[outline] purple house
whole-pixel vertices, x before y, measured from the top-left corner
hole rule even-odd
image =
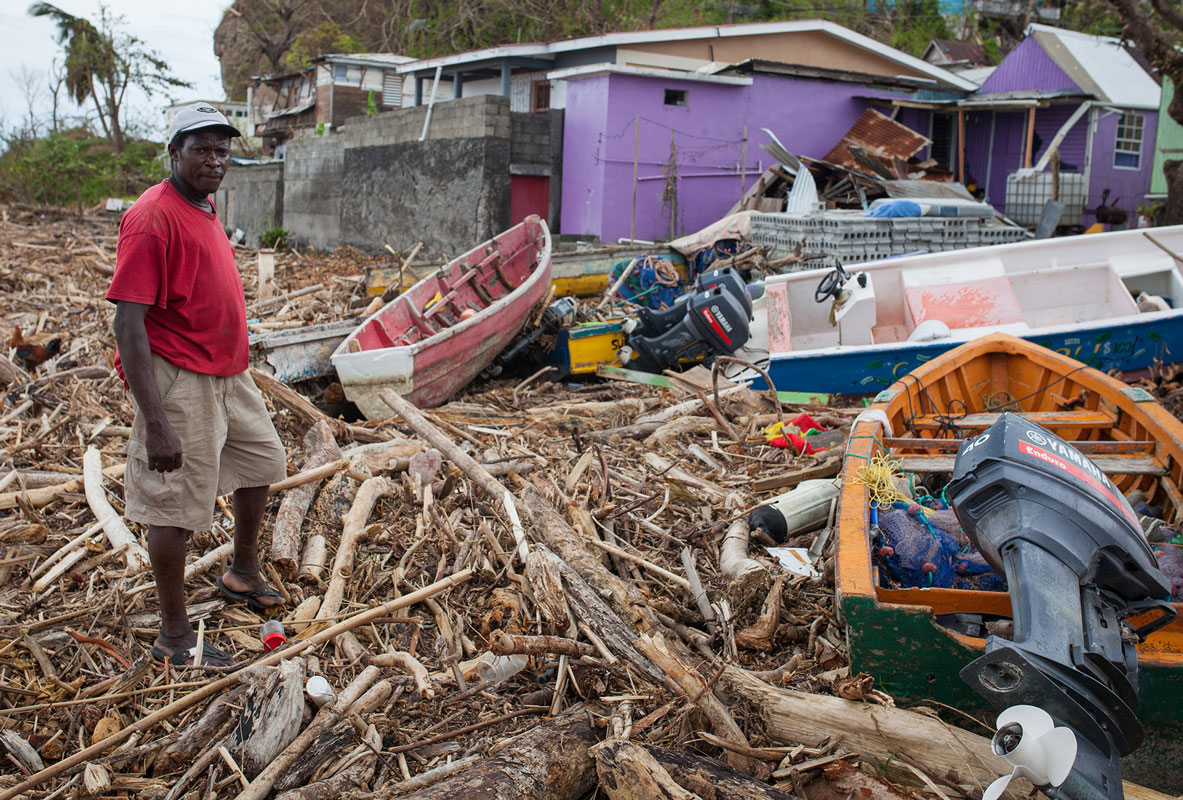
[[[1061,223],[1087,226],[1096,222],[1095,209],[1103,204],[1125,211],[1131,228],[1136,224],[1136,209],[1150,190],[1161,87],[1139,58],[1118,40],[1033,24],[1026,39],[1004,59],[975,95],[954,105],[965,117],[964,167],[967,179],[971,178],[995,207],[1022,222],[1033,222],[1051,191],[1055,155],[1059,159],[1057,182],[1061,200],[1068,206]]]
[[[697,71],[647,67],[626,63],[600,63],[548,72],[548,80],[564,86],[565,111],[563,140],[561,233],[596,236],[607,242],[630,237],[650,240],[667,239],[700,229],[720,218],[775,160],[759,147],[771,141],[764,129],[772,132],[790,152],[821,159],[869,107],[907,99],[922,91],[938,91],[962,98],[976,85],[933,65],[830,23],[808,21],[810,41],[775,52],[777,60],[755,57],[721,70]],[[913,109],[902,109],[895,118],[911,127],[919,123],[921,115]]]

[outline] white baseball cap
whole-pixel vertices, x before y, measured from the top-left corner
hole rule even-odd
[[[241,133],[231,125],[223,114],[211,105],[204,103],[198,103],[182,110],[176,114],[170,126],[168,139],[171,143],[179,133],[193,131],[213,127],[224,128],[230,137],[240,137]]]

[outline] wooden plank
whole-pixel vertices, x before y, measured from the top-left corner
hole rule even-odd
[[[1093,455],[1113,455],[1143,453],[1148,453],[1154,450],[1155,442],[1151,440],[1129,440],[1121,441],[1105,440],[1101,441],[1089,440],[1074,440],[1067,442],[1083,453]],[[962,438],[945,439],[910,437],[882,438],[883,445],[890,450],[911,449],[955,453],[966,440]]]
[[[1170,521],[1172,525],[1177,523],[1183,514],[1183,495],[1169,476],[1165,475],[1160,478],[1160,484],[1174,508],[1174,512],[1171,515]]]
[[[1070,428],[1111,428],[1117,420],[1114,415],[1101,411],[1060,411],[1056,412],[1022,412],[1018,415],[1047,428],[1065,427]],[[951,420],[958,429],[984,429],[995,423],[1002,413],[975,413]],[[935,415],[922,415],[914,418],[911,422],[911,428],[938,429],[941,425],[941,418]]]
[[[1111,475],[1166,475],[1166,469],[1155,457],[1146,455],[1089,455],[1090,460],[1104,472]],[[905,472],[924,473],[952,473],[956,459],[956,455],[930,454],[904,455],[899,458],[901,470]]]
[[[763,492],[781,489],[789,489],[806,480],[832,477],[839,472],[842,462],[841,458],[830,458],[822,463],[755,480],[752,486],[752,492]]]

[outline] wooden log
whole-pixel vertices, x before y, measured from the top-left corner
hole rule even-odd
[[[19,498],[35,509],[46,506],[65,494],[75,493],[84,488],[85,477],[78,477],[60,484],[24,491],[11,491],[0,494],[0,510],[17,508]],[[104,477],[115,479],[122,477],[126,469],[126,464],[118,464],[107,468],[102,471]]]
[[[331,726],[323,730],[310,741],[287,770],[276,779],[272,788],[278,794],[306,785],[322,767],[339,757],[352,746],[356,739],[356,730],[352,719],[338,718]]]
[[[351,765],[332,777],[278,794],[274,800],[336,800],[349,791],[355,789],[362,789],[369,785],[374,773],[381,746],[381,736],[372,724],[363,738],[363,743],[356,749],[357,759]]]
[[[318,409],[309,401],[281,382],[252,366],[249,371],[257,387],[277,405],[286,409],[311,426],[323,420],[329,426],[338,441],[351,441],[372,442],[387,438],[361,426],[350,425],[338,420],[330,418]]]
[[[0,793],[0,800],[13,800],[30,789],[98,756],[136,734],[141,734],[190,707],[238,684],[246,674],[247,667],[206,685],[142,718],[108,737],[54,764]],[[253,667],[269,666],[329,641],[359,626],[388,615],[395,610],[413,605],[469,580],[474,572],[470,569],[465,569],[411,593],[360,612],[303,640],[294,642],[262,658]]]
[[[305,546],[297,576],[301,582],[319,582],[322,578],[323,573],[327,560],[327,546],[325,536],[321,534],[317,534],[309,538]]]
[[[302,526],[306,514],[322,478],[317,478],[312,481],[299,485],[285,494],[277,513],[272,533],[272,542],[269,554],[270,560],[283,579],[291,581],[298,573]],[[304,444],[309,456],[301,468],[303,472],[340,459],[341,452],[328,424],[321,419],[309,430],[305,437]]]
[[[797,800],[794,796],[737,772],[721,762],[688,751],[649,746],[646,750],[680,786],[703,797],[712,797],[716,800]]]
[[[713,693],[705,678],[671,652],[662,635],[642,636],[636,640],[636,647],[660,668],[673,679],[689,702],[697,706],[710,722],[716,734],[729,741],[744,747],[749,747],[747,738],[720,700]],[[737,752],[728,751],[726,755],[727,764],[747,774],[755,774],[760,765],[752,759]]]
[[[511,635],[502,630],[495,630],[491,636],[490,651],[497,655],[522,654],[540,656],[550,654],[566,655],[577,658],[585,656],[595,656],[597,651],[590,645],[560,636],[539,636]]]
[[[107,500],[103,488],[103,474],[101,462],[101,455],[95,447],[89,445],[83,459],[85,492],[88,503],[98,522],[102,523],[104,532],[112,548],[122,548],[126,564],[132,570],[136,572],[149,569],[150,563],[148,554]]]
[[[666,480],[672,484],[683,488],[692,494],[703,496],[710,502],[722,503],[726,498],[728,493],[718,485],[697,476],[679,467],[673,465],[668,460],[653,452],[646,452],[643,457],[646,464],[658,471],[663,473]]]
[[[645,748],[627,741],[604,742],[594,748],[597,772],[601,790],[607,794],[609,800],[703,800],[700,796],[680,786],[670,775],[648,752]]]
[[[494,500],[501,502],[507,490],[488,470],[456,445],[436,426],[432,423],[412,404],[391,389],[385,389],[380,392],[381,399],[401,417],[414,432],[455,464]]]
[[[333,701],[322,707],[309,725],[251,781],[249,786],[237,795],[235,800],[263,800],[282,776],[289,772],[312,743],[320,736],[338,724],[347,710],[379,676],[379,668],[371,666],[364,669]]]
[[[749,701],[762,716],[766,735],[785,744],[819,745],[826,737],[843,736],[844,745],[854,751],[877,758],[886,763],[901,753],[924,765],[931,774],[944,775],[951,770],[980,787],[1011,771],[1010,765],[994,752],[988,739],[955,727],[936,718],[906,710],[774,687],[739,667],[727,666],[721,679],[728,688]],[[1168,796],[1129,782],[1122,782],[1127,800],[1168,800]],[[1017,778],[1010,786],[1015,797],[1031,792],[1033,786]]]
[[[254,778],[285,749],[298,734],[304,707],[304,687],[305,665],[302,658],[283,660],[278,667],[265,669],[243,699],[242,709],[235,735],[242,772],[249,779]]]
[[[377,500],[391,492],[391,485],[385,478],[377,477],[366,480],[360,487],[350,510],[343,518],[343,528],[332,570],[330,581],[317,615],[318,620],[335,617],[339,611],[348,579],[352,572],[354,557],[357,545],[366,529],[366,524]]]
[[[597,742],[597,734],[580,709],[536,726],[514,738],[496,755],[486,759],[441,782],[408,794],[397,783],[373,793],[370,800],[386,800],[397,797],[401,800],[534,800],[538,798],[572,799],[583,797],[596,786],[595,763],[588,749]]]
[[[719,570],[727,580],[726,595],[736,609],[744,609],[751,603],[752,599],[765,594],[771,582],[769,570],[762,564],[749,557],[750,529],[747,518],[740,518],[731,523],[726,532],[720,549]]]
[[[560,575],[569,599],[569,605],[575,616],[598,636],[613,655],[637,669],[641,676],[659,685],[679,691],[676,683],[668,682],[665,673],[651,662],[634,644],[635,636],[632,630],[612,609],[592,586],[573,568],[544,545],[539,545],[532,549],[527,566],[527,575],[532,577],[537,563],[546,563]]]
[[[431,684],[428,670],[410,653],[403,651],[392,651],[369,658],[369,664],[386,667],[397,666],[401,668],[412,676],[416,687],[416,694],[423,699],[431,699],[435,697],[435,691]]]
[[[210,703],[200,717],[184,729],[172,743],[165,746],[154,762],[154,767],[157,774],[168,774],[176,772],[187,766],[200,754],[207,751],[216,732],[221,730],[230,718],[232,712],[238,707],[240,699],[247,689],[247,685],[240,685],[223,694]]]
[[[602,442],[607,441],[615,437],[636,439],[647,437],[662,427],[664,423],[660,421],[653,421],[644,423],[639,423],[601,430],[589,431],[581,434],[582,438],[592,441]]]

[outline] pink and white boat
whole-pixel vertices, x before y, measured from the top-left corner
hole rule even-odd
[[[340,344],[331,358],[347,398],[355,403],[367,419],[389,418],[393,413],[378,395],[382,389],[391,388],[419,407],[428,408],[443,404],[472,380],[519,334],[532,308],[540,301],[550,284],[551,238],[546,222],[533,215],[521,223],[464,254],[429,275],[373,314]]]

